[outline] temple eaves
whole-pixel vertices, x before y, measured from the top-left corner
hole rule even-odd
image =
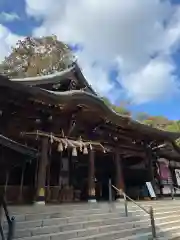
[[[136,131],[142,134],[147,136],[149,135],[163,139],[164,138],[168,139],[171,141],[173,141],[180,137],[180,133],[176,132],[170,132],[159,129],[146,125],[134,120],[129,117],[121,115],[117,113],[111,108],[105,104],[103,100],[99,97],[87,82],[77,64],[61,72],[45,76],[34,77],[22,79],[9,79],[4,76],[0,76],[1,80],[0,83],[0,87],[2,86],[7,87],[13,89],[17,91],[26,92],[35,99],[43,102],[46,104],[70,104],[73,102],[84,105],[84,104],[91,108],[96,108],[103,113],[105,119],[110,122],[117,127],[123,125],[130,130]],[[82,83],[89,89],[89,91],[75,90],[61,92],[55,91],[48,91],[47,89],[41,88],[41,85],[45,83],[52,83],[52,81],[56,82],[63,80],[66,76],[68,74],[73,71],[77,74],[79,74],[77,78]]]

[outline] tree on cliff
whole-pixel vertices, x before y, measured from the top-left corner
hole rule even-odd
[[[67,45],[57,40],[56,36],[48,36],[50,37],[36,38],[27,37],[23,40],[19,40],[16,45],[16,47],[12,48],[12,53],[7,57],[4,60],[0,65],[0,72],[3,74],[13,78],[20,78],[38,76],[43,75],[47,75],[59,71],[63,70],[73,63],[73,56],[70,50]]]

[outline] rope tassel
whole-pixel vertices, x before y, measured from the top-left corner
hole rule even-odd
[[[77,149],[74,147],[72,151],[72,156],[77,156]]]
[[[85,147],[84,145],[83,154],[87,155],[88,154],[88,150],[86,145]]]
[[[58,152],[62,152],[63,150],[63,145],[61,141],[58,145],[58,150],[57,148]]]

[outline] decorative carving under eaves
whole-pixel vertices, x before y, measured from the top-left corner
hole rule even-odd
[[[77,89],[77,82],[73,79],[71,79],[69,87],[69,90],[73,90]]]

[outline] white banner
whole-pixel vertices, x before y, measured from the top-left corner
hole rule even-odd
[[[152,198],[156,198],[156,195],[151,183],[152,182],[146,182],[146,185],[148,189],[149,193],[151,197]]]
[[[180,186],[180,169],[175,169],[175,173],[177,182],[177,185]]]

